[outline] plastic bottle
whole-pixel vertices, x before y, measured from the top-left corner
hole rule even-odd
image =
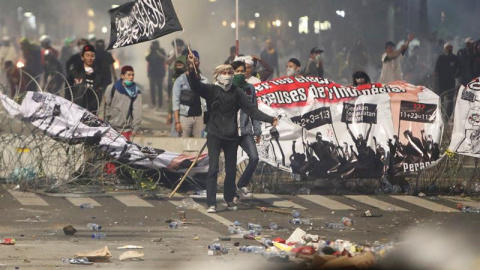
[[[172,229],[177,229],[179,227],[180,223],[181,222],[176,221],[172,221],[171,223],[170,221],[169,228]]]
[[[277,230],[278,229],[278,225],[274,222],[271,222],[269,225],[270,229],[273,230]]]
[[[468,206],[462,206],[462,212],[465,213],[480,213],[480,208],[476,208]]]
[[[262,230],[262,226],[259,224],[257,224],[251,223],[249,221],[248,225],[248,229],[251,230],[260,230],[260,231]]]
[[[91,235],[92,240],[93,239],[102,239],[106,237],[106,234],[105,233],[97,232]]]
[[[236,220],[234,223],[234,226],[239,226],[242,224],[240,222]]]
[[[291,222],[289,223],[294,224],[299,224],[308,225],[312,225],[312,224],[309,219],[305,218],[295,218],[289,221]]]
[[[288,258],[288,254],[284,251],[271,250],[268,250],[261,252],[261,255],[266,258],[268,259],[270,258],[277,257],[284,258]]]
[[[301,214],[300,211],[296,210],[293,210],[292,213],[293,218],[297,218],[300,217]]]
[[[326,226],[327,228],[336,229],[344,229],[345,227],[346,226],[342,223],[338,223],[331,222],[327,223],[326,222]]]
[[[243,234],[244,232],[244,230],[242,228],[233,226],[231,226],[233,225],[229,226],[228,231],[229,234]]]
[[[90,203],[84,203],[80,205],[80,209],[84,210],[88,209],[92,209],[94,208],[92,204]]]
[[[227,254],[228,252],[228,248],[225,247],[218,243],[213,243],[215,244],[208,245],[208,255],[216,255]]]
[[[88,229],[95,231],[100,231],[102,228],[102,226],[97,225],[99,224],[92,223],[88,223],[87,226]]]
[[[273,246],[273,241],[269,239],[263,238],[262,240],[261,238],[261,243],[265,246],[267,247],[272,246]]]
[[[265,251],[267,249],[263,246],[243,246],[239,248],[239,251],[247,253],[261,253]]]

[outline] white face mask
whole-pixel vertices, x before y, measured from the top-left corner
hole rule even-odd
[[[233,80],[233,76],[229,75],[219,75],[217,78],[217,83],[224,91],[228,91],[231,87]]]
[[[286,75],[289,76],[293,76],[298,74],[297,70],[293,69],[294,68],[287,67],[286,70]]]

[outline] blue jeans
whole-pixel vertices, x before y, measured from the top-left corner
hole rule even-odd
[[[225,161],[225,170],[226,174],[224,184],[224,198],[226,202],[232,202],[236,193],[236,187],[235,183],[236,173],[236,164],[237,156],[238,140],[228,140],[222,139],[210,134],[207,134],[207,143],[209,158],[209,166],[206,183],[207,199],[207,206],[216,206],[217,180],[219,169],[219,159],[221,150],[223,149]]]
[[[242,135],[240,138],[239,144],[241,147],[247,154],[249,158],[249,162],[239,180],[237,184],[238,188],[246,187],[249,183],[254,173],[259,162],[259,158],[257,149],[254,138],[252,134]]]

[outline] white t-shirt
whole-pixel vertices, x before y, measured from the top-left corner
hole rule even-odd
[[[387,61],[384,60],[387,58],[387,54],[385,52],[382,56],[382,67],[381,76],[380,74],[379,82],[384,84],[392,82],[392,81],[403,80],[403,75],[401,67],[401,62],[403,58],[403,54],[400,53],[396,58],[390,59]]]

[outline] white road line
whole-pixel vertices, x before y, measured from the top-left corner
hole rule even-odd
[[[118,200],[124,204],[129,207],[153,207],[153,205],[149,203],[135,195],[123,195],[118,196],[114,196],[114,198]]]
[[[455,196],[439,196],[440,198],[448,200],[456,203],[460,203],[463,205],[464,205],[476,208],[480,208],[480,202],[468,198],[464,198]]]
[[[85,203],[89,203],[93,205],[94,206],[101,206],[101,204],[100,204],[96,201],[91,198],[65,198],[69,201],[74,205],[77,206],[79,206]]]
[[[306,209],[306,208],[302,206],[275,195],[269,194],[254,194],[253,198],[261,200],[270,204],[276,207],[280,207],[289,208],[289,207],[293,208],[302,209]]]
[[[369,196],[363,195],[346,195],[344,196],[353,200],[361,202],[361,203],[369,205],[385,211],[410,211],[408,210],[403,208],[383,201],[374,198]]]
[[[227,219],[217,214],[213,213],[208,213],[207,214],[206,209],[203,205],[199,204],[197,210],[198,211],[203,214],[223,224],[228,227],[229,226],[234,224],[234,222],[230,221]],[[168,200],[168,201],[176,206],[177,206],[181,205],[181,201],[173,200]],[[182,197],[184,196],[178,195],[173,196],[176,197]]]
[[[28,192],[24,192],[18,191],[8,190],[9,193],[17,200],[23,205],[36,206],[48,206],[49,204],[39,196],[37,194]]]
[[[317,195],[298,195],[298,197],[299,197],[312,202],[316,204],[327,208],[333,210],[355,210],[355,208],[351,206],[344,204],[329,198],[325,196]]]
[[[437,212],[460,212],[457,210],[449,207],[436,203],[417,197],[404,195],[400,195],[392,196],[394,195],[390,196],[390,197],[404,201],[418,206],[424,208]]]

